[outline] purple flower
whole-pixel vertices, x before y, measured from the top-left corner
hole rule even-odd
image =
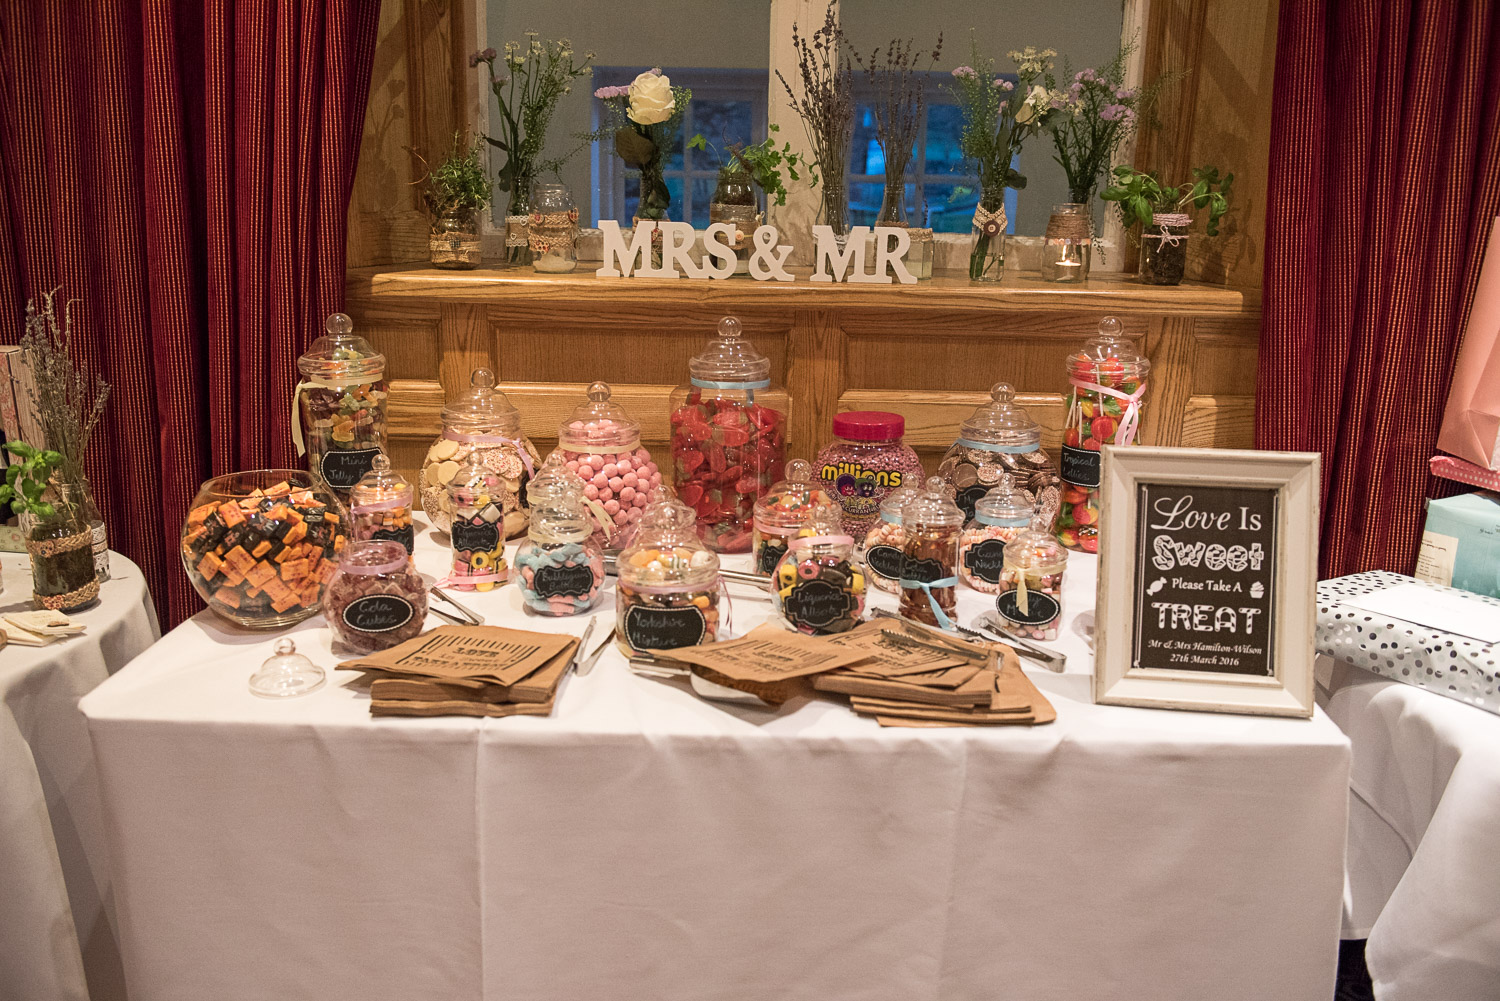
[[[1004,78],[998,78],[992,83],[995,87],[1008,92],[1014,90],[1014,83]]]
[[[469,64],[471,68],[476,67],[482,61],[493,61],[497,56],[496,50],[492,47],[489,47],[484,50],[472,54],[469,59]]]
[[[597,88],[593,95],[599,99],[610,99],[627,97],[629,93],[629,87],[626,85],[610,86]]]
[[[1115,90],[1115,98],[1119,101],[1128,101],[1135,97],[1137,89],[1129,87],[1123,87]]]
[[[1081,99],[1082,88],[1082,84],[1075,81],[1070,87],[1068,92],[1070,100],[1076,102]]]
[[[952,76],[956,78],[962,78],[977,79],[977,73],[971,66],[964,65],[952,69]]]
[[[1100,114],[1101,119],[1107,121],[1114,121],[1126,118],[1129,113],[1129,109],[1125,106],[1120,104],[1110,104],[1101,109]]]
[[[661,76],[663,71],[661,67],[652,67],[649,72],[653,75],[656,76]]]

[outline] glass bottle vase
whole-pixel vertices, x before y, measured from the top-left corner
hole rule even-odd
[[[529,246],[533,257],[532,265],[537,272],[555,274],[572,272],[577,266],[578,209],[569,188],[559,183],[544,183],[536,186],[528,233]]]
[[[532,185],[533,179],[529,173],[517,173],[513,180],[505,223],[505,263],[507,267],[529,267],[534,259],[529,244],[529,228],[532,209]]]
[[[1092,241],[1092,220],[1088,203],[1074,203],[1054,204],[1047,227],[1043,245],[1041,249],[1040,268],[1042,281],[1057,283],[1077,283],[1088,279],[1091,263]]]
[[[834,234],[837,245],[841,248],[846,245],[850,231],[847,180],[841,169],[828,171],[822,174],[820,184],[820,207],[818,222],[831,228]]]
[[[1007,219],[1004,206],[1004,194],[1003,189],[997,194],[982,196],[976,208],[971,231],[974,239],[969,262],[969,276],[971,281],[993,283],[1003,280],[1005,261]]]
[[[93,533],[84,515],[81,495],[74,485],[61,484],[57,486],[52,515],[39,515],[24,511],[20,516],[20,526],[32,564],[33,602],[37,607],[71,613],[91,607],[98,602],[99,583],[95,570],[92,548]]]

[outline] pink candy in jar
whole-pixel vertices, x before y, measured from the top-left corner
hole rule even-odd
[[[611,389],[605,382],[594,382],[587,390],[588,401],[576,408],[570,418],[559,426],[559,445],[553,457],[583,481],[583,500],[596,527],[590,539],[601,549],[618,550],[630,543],[646,506],[655,499],[662,477],[649,451],[640,444],[639,425],[620,406],[610,401]]]
[[[887,494],[904,485],[921,486],[923,470],[920,460],[914,451],[902,442],[904,419],[900,414],[877,411],[852,411],[835,415],[833,422],[835,440],[820,451],[814,463],[814,472],[837,497],[842,507],[844,531],[861,539],[878,519],[880,504]]]

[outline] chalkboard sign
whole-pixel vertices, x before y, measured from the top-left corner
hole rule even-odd
[[[453,550],[460,552],[491,552],[499,548],[502,542],[498,524],[489,522],[474,523],[462,521],[453,521],[450,530]]]
[[[919,559],[903,558],[900,580],[931,584],[951,576],[951,571],[939,560],[928,558]]]
[[[757,572],[766,575],[772,574],[781,558],[788,550],[788,542],[784,539],[772,536],[762,536],[761,546],[758,557]]]
[[[1004,563],[1004,551],[1005,543],[999,539],[986,539],[970,546],[963,554],[963,564],[973,576],[988,583],[998,585]]]
[[[792,591],[783,601],[783,615],[794,625],[815,630],[823,630],[834,624],[851,617],[857,604],[856,598],[847,590],[823,579],[812,579],[794,585]]]
[[[533,579],[533,589],[539,597],[585,597],[593,591],[595,586],[594,573],[591,566],[586,563],[572,566],[545,566],[535,569]]]
[[[409,525],[403,528],[395,529],[376,529],[371,536],[372,540],[399,542],[403,545],[409,555],[414,551],[414,527]]]
[[[1051,595],[1033,588],[1027,588],[1027,609],[1023,612],[1020,607],[1018,590],[1005,591],[997,595],[996,609],[1003,618],[1013,623],[1030,626],[1040,626],[1050,623],[1058,617],[1060,610],[1060,603]]]
[[[965,523],[975,518],[975,508],[978,502],[992,487],[987,485],[975,483],[956,492],[955,503],[962,510]]]
[[[332,487],[339,490],[350,490],[371,469],[374,457],[382,453],[378,448],[348,450],[332,450],[324,452],[320,461],[320,470],[322,478]]]
[[[669,608],[632,605],[625,612],[623,622],[626,640],[631,648],[637,650],[669,649],[700,644],[706,633],[706,621],[701,610],[693,605]]]
[[[1091,488],[1101,486],[1101,455],[1098,451],[1064,445],[1061,449],[1059,472],[1062,480],[1071,484]]]
[[[901,549],[887,545],[876,545],[868,549],[865,555],[866,564],[872,572],[881,577],[894,580],[900,578],[904,556]]]
[[[389,593],[356,598],[347,605],[342,614],[343,622],[353,630],[369,633],[387,632],[407,624],[415,613],[412,604],[404,598]]]
[[[1138,482],[1136,511],[1134,628],[1131,667],[1235,674],[1274,677],[1277,620],[1276,567],[1278,519],[1278,488],[1270,487]]]

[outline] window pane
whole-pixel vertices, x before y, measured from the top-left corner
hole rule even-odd
[[[927,129],[925,147],[926,162],[925,174],[964,173],[962,154],[959,147],[962,130],[962,117],[960,109],[956,105],[934,104],[927,109]]]
[[[957,183],[946,179],[938,180],[929,175],[924,187],[929,216],[929,225],[937,232],[970,232],[974,210],[978,202],[977,182]]]
[[[708,177],[700,175],[693,177],[691,186],[692,202],[692,216],[690,220],[697,229],[705,229],[709,224],[709,208],[716,183],[716,176]]]
[[[691,150],[691,165],[694,170],[717,171],[730,144],[748,144],[755,140],[752,134],[752,103],[747,100],[720,100],[695,98],[691,104],[694,133],[703,135],[710,145],[707,150]]]
[[[868,226],[873,225],[881,205],[884,187],[883,182],[854,182],[849,185],[850,199],[850,224]]]
[[[851,174],[883,174],[885,169],[885,159],[884,154],[878,142],[873,111],[868,104],[857,105],[852,145]]]
[[[671,145],[671,153],[665,161],[665,170],[683,170],[685,139],[684,132],[680,122]]]
[[[685,216],[683,197],[683,179],[680,175],[676,176],[669,175],[664,179],[670,194],[671,204],[668,214],[668,218],[681,221]]]

